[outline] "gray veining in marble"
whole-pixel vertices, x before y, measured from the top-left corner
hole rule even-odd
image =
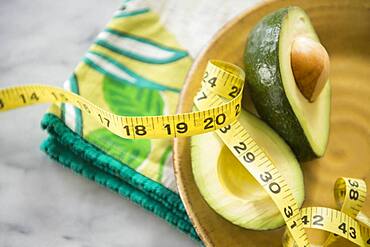
[[[157,217],[126,200],[87,180],[73,174],[68,170],[60,167],[39,151],[39,145],[46,135],[39,128],[40,119],[48,106],[42,105],[17,110],[0,114],[0,247],[37,246],[69,246],[74,247],[113,246],[196,246],[195,242]],[[30,83],[43,83],[60,86],[69,75],[96,35],[105,25],[113,13],[120,5],[119,0],[67,0],[59,1],[37,0],[0,0],[0,87]],[[220,26],[243,9],[252,5],[257,1],[236,0],[232,1],[196,1],[154,0],[149,2],[155,10],[163,12],[162,19],[176,35],[181,43],[190,49],[191,54],[195,56]],[[204,10],[212,6],[210,2],[221,8],[212,7],[213,16],[204,16]],[[188,21],[196,19],[200,20],[192,28]],[[193,35],[200,35],[198,40],[191,39]]]

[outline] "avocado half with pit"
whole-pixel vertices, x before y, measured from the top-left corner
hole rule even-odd
[[[292,64],[294,68],[292,49],[295,40],[308,40],[309,44],[300,43],[300,48],[304,51],[309,49],[310,44],[315,44],[321,45],[309,18],[302,9],[295,7],[289,7],[277,11],[263,18],[250,33],[247,41],[244,58],[245,64],[247,87],[258,113],[290,146],[300,161],[306,161],[323,156],[328,142],[329,132],[331,89],[327,77],[321,82],[321,87],[317,90],[314,100],[307,98],[299,86],[296,73],[293,73]],[[322,56],[315,52],[308,53],[306,58],[301,59],[300,63],[318,67],[321,58],[329,59],[325,50]],[[306,69],[302,75],[308,78],[315,74],[314,70]],[[311,58],[316,55],[317,61]]]
[[[218,136],[214,133],[208,133],[191,137],[191,146],[192,168],[195,181],[202,196],[210,207],[220,215],[229,221],[244,228],[259,230],[273,229],[281,226],[285,223],[277,207],[262,186],[256,181],[231,152]],[[289,185],[297,201],[298,205],[302,204],[304,197],[304,188],[302,171],[298,162],[288,145],[269,126],[259,119],[248,112],[242,111],[239,120],[243,127],[247,129],[249,133],[259,146],[265,150]]]

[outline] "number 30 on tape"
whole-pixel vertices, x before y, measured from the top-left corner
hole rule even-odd
[[[334,187],[334,192],[339,210],[320,207],[313,207],[300,209],[285,179],[277,169],[266,153],[258,145],[249,134],[247,129],[241,126],[237,119],[241,110],[241,101],[245,75],[243,70],[236,66],[222,61],[212,60],[208,64],[204,74],[201,87],[194,99],[194,104],[198,110],[194,112],[165,116],[156,116],[134,117],[120,116],[103,109],[84,98],[80,96],[60,88],[42,85],[30,85],[0,89],[0,111],[5,111],[28,105],[43,103],[55,103],[60,102],[72,104],[93,117],[111,132],[121,137],[130,139],[147,138],[185,137],[212,131],[216,132],[233,154],[261,185],[271,197],[279,209],[287,225],[283,238],[283,246],[309,246],[310,244],[304,228],[314,228],[332,232],[323,245],[328,245],[336,241],[339,237],[343,237],[360,246],[370,246],[370,239],[369,220],[360,211],[366,199],[366,185],[363,180],[351,178],[339,178]]]

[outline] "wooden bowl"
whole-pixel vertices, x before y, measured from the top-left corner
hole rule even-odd
[[[327,49],[331,59],[332,104],[330,137],[328,149],[324,157],[318,160],[302,164],[305,186],[305,199],[304,206],[318,206],[335,207],[333,192],[333,186],[336,179],[341,176],[363,178],[370,188],[370,1],[350,0],[313,0],[309,1],[297,0],[282,0],[269,2],[247,11],[233,20],[222,28],[196,60],[188,75],[178,108],[178,112],[191,112],[193,98],[200,85],[201,78],[208,60],[217,59],[228,61],[243,67],[242,57],[248,33],[263,16],[282,7],[296,5],[306,10],[323,44]],[[189,215],[200,237],[206,246],[281,246],[281,236],[284,228],[269,231],[256,231],[244,229],[229,222],[214,212],[203,199],[194,181],[191,165],[190,138],[177,138],[174,144],[174,166],[179,192]],[[313,243],[323,240],[323,233],[316,231],[308,234]],[[352,246],[349,241],[343,239],[337,242],[334,246]],[[370,217],[370,204],[368,199],[363,210]]]

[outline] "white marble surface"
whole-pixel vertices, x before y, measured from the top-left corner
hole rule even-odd
[[[39,151],[39,145],[45,136],[38,126],[47,105],[26,108],[0,114],[0,247],[38,246],[196,246],[195,242],[160,219],[128,201],[87,180],[73,174],[68,170],[60,167]],[[37,0],[0,0],[0,87],[30,83],[45,83],[59,86],[69,76],[75,65],[113,13],[120,5],[120,0],[67,0],[59,1]],[[237,13],[254,4],[257,0],[210,1],[200,0],[196,1],[154,0],[149,3],[157,10],[163,12],[163,20],[176,35],[181,43],[189,49],[194,57],[220,26]],[[204,15],[206,10],[213,15]]]

